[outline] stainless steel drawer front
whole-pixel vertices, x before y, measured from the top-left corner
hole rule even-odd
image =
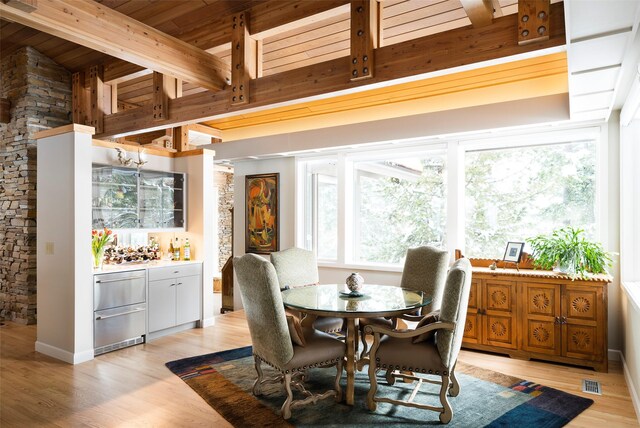
[[[121,307],[118,308],[95,312],[94,327],[94,348],[98,348],[104,346],[139,337],[145,334],[146,303]]]
[[[101,310],[146,302],[145,293],[145,270],[139,270],[137,271],[96,275],[94,277],[94,310]]]

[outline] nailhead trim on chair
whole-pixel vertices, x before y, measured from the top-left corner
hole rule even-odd
[[[337,359],[328,360],[320,363],[316,363],[312,365],[295,368],[290,370],[292,373],[305,371],[309,368],[314,367],[320,367],[329,365],[333,363],[337,363],[341,358],[335,358]],[[267,361],[258,355],[253,352],[253,356],[257,358],[262,362],[279,371],[282,373],[289,374],[289,370],[283,371],[275,365]]]
[[[427,373],[427,369],[425,369],[409,367],[408,371],[414,372],[418,372]],[[387,364],[381,364],[379,358],[376,358],[376,367],[385,369],[387,368]],[[431,374],[440,375],[440,371],[437,370],[435,371],[429,368],[428,373]],[[448,376],[450,372],[446,371],[442,371],[442,376]],[[400,366],[395,365],[395,369],[400,370],[400,367]],[[389,369],[394,369],[393,365],[389,365]],[[407,370],[407,369],[404,365],[401,369],[402,370]]]

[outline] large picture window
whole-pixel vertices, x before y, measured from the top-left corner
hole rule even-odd
[[[439,153],[412,157],[401,157],[383,160],[359,162],[354,162],[354,213],[353,217],[354,231],[354,262],[398,264],[404,258],[407,248],[425,245],[431,245],[444,248],[445,244],[446,209],[445,166],[445,156]]]
[[[502,258],[506,241],[521,241],[542,233],[549,233],[556,228],[569,225],[585,229],[588,235],[593,237],[595,232],[596,150],[595,141],[466,152],[465,159],[465,255],[472,257]]]
[[[364,150],[351,147],[333,155],[298,158],[298,203],[297,244],[316,251],[320,262],[347,268],[401,269],[408,248],[429,245],[448,250],[452,258],[457,248],[467,257],[502,259],[507,242],[524,242],[529,238],[569,225],[585,230],[589,238],[598,240],[598,193],[604,184],[599,182],[606,161],[598,153],[606,153],[606,147],[600,149],[602,128],[593,126],[522,134],[469,136],[455,140],[432,139],[426,142],[391,143],[391,149]]]

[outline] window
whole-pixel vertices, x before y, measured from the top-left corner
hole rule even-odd
[[[606,157],[600,155],[600,139],[605,126],[590,126],[522,133],[466,135],[459,140],[445,141],[438,139],[427,141],[391,142],[384,147],[368,150],[350,147],[330,156],[298,158],[298,191],[297,244],[316,251],[320,261],[343,268],[400,270],[408,248],[430,245],[445,249],[453,256],[455,249],[459,249],[468,257],[502,259],[506,243],[510,241],[522,242],[531,237],[568,225],[584,229],[589,237],[598,240],[597,221],[602,221],[597,205],[598,195],[606,177]]]
[[[465,156],[465,255],[471,257],[502,258],[506,241],[521,241],[542,233],[550,233],[553,229],[568,225],[585,229],[588,235],[595,237],[596,144],[592,141],[537,146],[467,152]]]
[[[306,196],[306,212],[310,214],[305,217],[305,248],[314,250],[319,260],[336,261],[338,252],[338,207],[337,184],[337,163],[335,159],[306,163],[305,192]]]
[[[354,162],[354,213],[353,217],[354,243],[354,262],[398,264],[404,257],[408,248],[427,244],[445,248],[446,205],[445,184],[444,180],[445,160],[443,154],[430,154],[417,157],[405,157],[374,161]]]

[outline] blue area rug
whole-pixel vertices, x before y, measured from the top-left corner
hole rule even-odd
[[[293,411],[292,419],[285,421],[278,415],[285,396],[280,385],[265,386],[263,396],[255,397],[250,392],[256,376],[250,346],[170,362],[165,365],[183,380],[231,424],[238,427],[267,426],[347,426],[360,427],[380,426],[399,427],[411,425],[440,425],[437,413],[403,406],[379,403],[376,413],[366,409],[366,395],[369,389],[368,376],[366,372],[357,373],[355,389],[356,402],[354,406],[337,403],[331,398]],[[525,427],[548,428],[562,427],[591,405],[591,400],[510,376],[458,362],[457,372],[461,387],[459,397],[449,398],[454,414],[450,427]],[[307,385],[311,391],[322,392],[331,388],[335,374],[335,369],[311,369]],[[399,399],[407,398],[415,385],[398,381],[392,386],[388,386],[382,375],[379,380],[378,395]],[[439,386],[424,383],[416,401],[439,406],[438,396]],[[265,375],[272,375],[272,370],[263,364]],[[343,389],[346,381],[343,374]]]

